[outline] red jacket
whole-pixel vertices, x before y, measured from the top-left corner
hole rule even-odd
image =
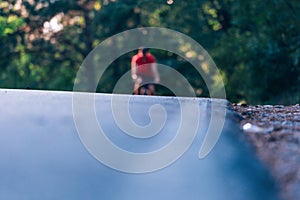
[[[148,53],[146,54],[145,59],[142,53],[139,53],[134,56],[133,56],[132,60],[132,64],[135,64],[137,68],[137,75],[148,76],[153,77],[153,73],[151,67],[151,63],[155,63],[156,61],[155,57],[152,54]]]

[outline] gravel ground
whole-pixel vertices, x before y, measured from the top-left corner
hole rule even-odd
[[[267,165],[278,184],[281,196],[283,200],[300,200],[300,108],[299,104],[290,106],[274,105],[256,105],[256,106],[232,104],[232,109],[240,115],[240,120],[241,127],[255,150],[259,158]]]

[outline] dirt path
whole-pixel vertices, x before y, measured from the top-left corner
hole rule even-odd
[[[287,200],[295,200],[300,199],[300,108],[299,104],[291,106],[274,105],[261,105],[253,106],[232,104],[232,109],[241,115],[241,127],[254,147],[259,158],[269,167],[279,186],[282,199]]]

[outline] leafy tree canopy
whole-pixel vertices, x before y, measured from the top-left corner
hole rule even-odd
[[[72,90],[77,71],[86,56],[102,41],[113,35],[132,28],[152,26],[169,28],[183,33],[191,37],[204,47],[214,60],[220,71],[226,88],[227,98],[232,101],[237,102],[244,100],[250,103],[280,103],[287,104],[299,102],[300,98],[300,61],[300,21],[299,17],[300,2],[296,0],[237,1],[231,0],[203,0],[195,1],[161,0],[155,1],[143,0],[17,0],[0,1],[0,39],[1,45],[0,58],[0,87],[9,88],[23,88],[61,90]],[[207,88],[201,76],[184,60],[177,55],[161,50],[151,49],[159,62],[173,67],[187,78],[198,96],[210,96]],[[118,58],[106,71],[106,76],[99,81],[97,92],[112,92],[114,85],[121,76],[130,69],[130,58],[136,52],[131,52]],[[94,76],[96,68],[91,64],[86,73],[86,81],[91,83],[98,81]],[[204,64],[201,69],[206,73],[210,73],[211,84],[217,85],[213,74]],[[159,87],[159,95],[171,95],[167,88]]]

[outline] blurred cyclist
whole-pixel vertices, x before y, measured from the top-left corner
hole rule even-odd
[[[161,81],[160,80],[156,64],[156,60],[154,56],[150,53],[149,52],[147,48],[140,48],[137,54],[132,57],[131,66],[131,74],[132,78],[134,81],[134,94],[139,94],[154,95],[155,93],[155,88],[154,83],[158,83]]]

